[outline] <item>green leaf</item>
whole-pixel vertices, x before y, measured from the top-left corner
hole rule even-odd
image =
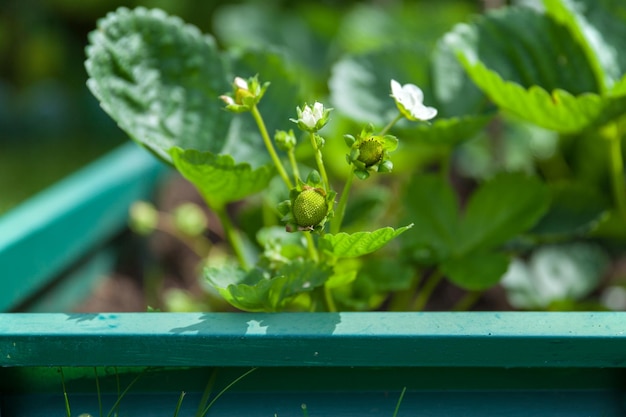
[[[582,47],[571,35],[568,29],[547,16],[529,8],[521,7],[507,7],[493,10],[477,19],[470,24],[459,24],[445,36],[444,41],[463,59],[465,66],[473,66],[479,62],[506,80],[516,83],[526,88],[537,86],[549,91],[560,89],[575,94],[589,92],[600,93],[599,86],[592,68]],[[478,80],[470,73],[473,80]]]
[[[534,225],[548,209],[550,202],[550,196],[547,188],[539,179],[521,174],[501,174],[478,188],[471,196],[462,220],[461,231],[457,239],[456,253],[466,254],[471,251],[482,250],[498,246]]]
[[[498,283],[506,272],[509,264],[509,257],[504,254],[492,252],[486,253],[474,253],[474,252],[463,257],[446,259],[441,265],[441,272],[451,281],[457,285],[467,290],[474,291],[478,291],[487,289]]]
[[[432,93],[428,89],[428,76],[427,69],[428,55],[426,49],[415,44],[408,45],[404,44],[361,55],[350,55],[343,58],[334,65],[329,83],[332,106],[341,113],[358,122],[367,123],[384,126],[397,115],[398,111],[393,100],[390,96],[391,91],[390,82],[393,78],[401,84],[411,83],[419,86],[424,92],[426,105],[433,105]]]
[[[458,206],[456,195],[447,182],[439,176],[431,175],[420,175],[413,178],[403,195],[406,208],[406,214],[405,221],[414,223],[415,233],[405,234],[402,238],[404,244],[411,252],[412,257],[420,262],[431,264],[447,258],[453,249],[458,236],[459,227]]]
[[[470,78],[457,57],[454,47],[454,42],[450,42],[447,37],[442,37],[437,44],[430,58],[432,79],[431,83],[439,117],[450,118],[483,113],[487,111],[489,107],[488,99]]]
[[[412,224],[407,226],[396,229],[389,227],[382,228],[371,232],[358,232],[351,234],[341,232],[336,234],[325,234],[321,239],[320,244],[323,250],[337,258],[344,258],[359,257],[376,251],[401,234],[412,227]]]
[[[575,96],[564,90],[556,89],[551,93],[538,86],[533,86],[527,89],[514,82],[504,80],[496,72],[489,70],[482,62],[471,65],[465,61],[467,66],[466,68],[476,83],[501,108],[525,120],[542,127],[562,133],[575,133],[595,125],[601,125],[623,114],[626,109],[626,96],[619,97],[615,96],[605,97],[592,93],[587,93]]]
[[[569,28],[544,15],[527,8],[508,7],[494,11],[478,19],[471,25],[460,24],[443,39],[448,47],[455,51],[473,81],[501,108],[537,125],[563,133],[578,132],[590,126],[605,123],[619,116],[626,110],[626,97],[601,97],[603,79],[597,79],[597,66],[589,59],[584,46],[571,33]],[[536,42],[538,38],[546,41]]]
[[[225,64],[217,50],[213,38],[203,34],[195,27],[185,24],[178,18],[169,16],[160,10],[134,9],[121,8],[98,22],[98,29],[90,33],[85,66],[89,75],[88,86],[103,108],[132,139],[143,145],[165,161],[170,162],[169,150],[174,146],[218,153],[223,146],[232,116],[223,110],[223,104],[217,97],[230,89]]]
[[[531,234],[546,237],[567,237],[586,233],[596,226],[607,213],[610,206],[606,200],[606,196],[597,189],[583,183],[556,183],[549,186],[551,197],[550,209],[532,229]]]
[[[626,72],[626,56],[618,51],[626,50],[626,9],[622,0],[544,0],[547,14],[568,28],[574,38],[582,47],[593,69],[597,79],[601,81],[601,91],[611,90]]]
[[[275,173],[271,166],[262,166],[254,171],[248,163],[236,164],[232,157],[228,155],[216,155],[209,152],[201,152],[193,150],[184,150],[175,146],[170,152],[173,163],[179,172],[188,180],[196,186],[209,205],[214,208],[221,207],[228,203],[240,200],[264,189],[269,183]]]
[[[332,274],[332,267],[323,265],[306,260],[294,260],[272,273],[268,271],[257,269],[248,272],[238,267],[212,268],[205,269],[205,277],[211,285],[215,286],[223,297],[234,306],[242,310],[254,312],[269,312],[280,311],[289,307],[296,296],[309,292],[325,283]]]
[[[562,245],[551,245],[542,247],[533,253],[527,263],[515,260],[501,283],[507,292],[507,298],[514,307],[527,309],[544,308],[555,302],[569,300],[578,300],[586,296],[597,287],[609,263],[609,257],[600,247],[587,243],[570,243]]]
[[[303,13],[298,13],[291,8],[281,8],[276,4],[266,2],[262,3],[253,3],[233,4],[228,3],[220,6],[216,11],[213,20],[214,31],[220,43],[229,49],[246,49],[250,48],[262,50],[278,46],[285,48],[307,75],[309,71],[318,74],[325,70],[327,46],[316,37],[308,20],[314,13],[323,13],[319,4]]]
[[[442,145],[455,146],[470,138],[483,129],[493,116],[493,114],[488,115],[455,117],[447,119],[436,119],[432,124],[415,124],[398,129],[398,135],[407,141],[413,141],[435,145]]]

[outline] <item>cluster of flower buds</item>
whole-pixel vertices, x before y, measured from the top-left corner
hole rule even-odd
[[[240,113],[250,111],[252,107],[259,103],[269,85],[269,81],[261,85],[256,75],[246,80],[240,77],[235,77],[233,84],[233,90],[232,95],[221,95],[220,99],[225,102],[227,110],[237,113]]]
[[[332,216],[336,193],[324,186],[317,171],[312,171],[305,184],[301,182],[290,191],[290,199],[279,204],[278,208],[289,231],[309,231],[322,230],[326,221]],[[351,135],[344,135],[345,142],[350,149],[346,162],[353,165],[355,175],[362,180],[368,178],[371,172],[391,172],[393,165],[388,155],[398,147],[398,139],[393,135],[374,134],[374,127],[369,123],[356,138]],[[391,83],[391,95],[401,115],[410,121],[429,121],[437,115],[437,109],[423,105],[424,96],[421,89],[413,84],[402,85],[392,78]],[[235,112],[250,111],[262,98],[269,84],[261,85],[256,76],[245,80],[237,76],[233,83],[233,94],[219,96],[226,104],[226,109]],[[325,108],[322,103],[316,102],[311,106],[307,104],[302,108],[296,107],[297,119],[291,119],[302,131],[310,133],[319,150],[324,145],[324,139],[316,133],[328,123],[331,108]],[[297,142],[294,132],[277,131],[275,138],[276,145],[283,151],[292,151]]]

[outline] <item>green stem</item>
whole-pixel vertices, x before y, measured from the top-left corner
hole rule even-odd
[[[386,134],[403,116],[401,113],[397,113],[399,114],[385,126],[378,134],[380,136],[382,136]]]
[[[420,282],[420,277],[419,272],[417,272],[412,279],[409,287],[405,289],[393,293],[389,306],[389,311],[406,311],[411,309],[411,303],[417,292],[418,287]]]
[[[337,308],[334,302],[334,301],[331,290],[325,283],[324,288],[324,295],[328,311],[333,313],[337,312]]]
[[[100,387],[98,374],[97,367],[93,367],[94,371],[96,387],[98,400],[99,417],[103,417],[102,408],[102,399]]]
[[[315,157],[316,163],[324,185],[326,191],[330,191],[330,186],[328,178],[323,161],[322,156],[321,150],[318,146],[317,141],[313,132],[310,133],[310,138],[312,146],[315,152]]]
[[[394,413],[392,417],[397,417],[399,410],[401,404],[407,389],[406,387],[403,387],[399,398],[396,405]]]
[[[266,147],[269,154],[273,162],[277,169],[279,174],[289,189],[293,189],[293,186],[282,163],[275,150],[262,117],[256,105],[251,108],[251,113],[254,118],[256,122]]]
[[[352,163],[351,168],[349,174],[344,187],[336,210],[334,219],[331,220],[330,233],[335,234],[340,231],[347,204],[348,198],[355,174],[355,167]]]
[[[622,156],[621,135],[622,137],[619,127],[616,123],[611,130],[611,134],[607,135],[609,142],[610,164],[612,184],[614,197],[618,212],[620,215],[623,221],[626,221],[626,184],[624,176],[624,165]]]
[[[256,368],[252,368],[243,374],[238,377],[230,383],[217,394],[207,406],[204,410],[201,415],[201,417],[203,417],[207,414],[210,409],[219,398],[233,386],[241,380],[256,370],[258,368],[254,367]]]
[[[69,402],[69,400],[66,388],[64,375],[62,366],[61,368],[60,366],[59,371],[60,371],[62,387],[63,391],[64,399],[66,410],[66,417],[71,417],[71,408]]]
[[[480,298],[482,294],[482,291],[469,291],[453,306],[452,310],[457,312],[462,311],[468,311]]]
[[[438,268],[427,278],[423,286],[419,291],[411,309],[415,311],[421,311],[425,308],[427,303],[435,289],[442,279],[444,277]]]
[[[179,397],[176,408],[175,407],[174,417],[178,417],[179,412],[182,406],[182,403],[184,398],[186,394],[184,391],[182,391]]]
[[[175,226],[174,221],[171,215],[163,213],[159,219],[155,229],[167,234],[177,239],[195,253],[199,258],[205,258],[208,254],[211,248],[211,241],[201,236],[191,237],[179,232]]]
[[[234,227],[232,222],[226,210],[225,206],[213,208],[213,210],[219,218],[225,233],[227,239],[235,255],[241,266],[245,269],[249,269],[249,264],[246,258],[243,243],[238,232]]]
[[[292,147],[288,152],[288,155],[290,163],[294,178],[294,183],[298,184],[300,179],[300,175],[297,162],[295,155],[295,151]]]
[[[316,262],[319,262],[319,255],[316,248],[313,238],[310,232],[303,232],[305,236],[307,242],[307,246],[311,259]]]
[[[113,413],[117,414],[117,411],[120,403],[125,396],[132,387],[146,372],[148,368],[144,368],[127,386],[124,390],[124,391],[119,394],[118,393],[118,397],[116,401],[111,408],[108,414],[107,413],[107,417],[111,417]]]

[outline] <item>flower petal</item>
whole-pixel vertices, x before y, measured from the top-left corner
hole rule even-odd
[[[420,105],[415,107],[411,109],[411,113],[416,119],[420,120],[425,121],[429,120],[433,118],[437,115],[437,109],[431,107]]]
[[[424,98],[422,90],[420,88],[413,84],[405,84],[402,88],[404,94],[410,97],[411,101],[415,104],[416,103],[422,103]]]
[[[397,81],[392,79],[391,82],[392,98],[393,96],[396,100],[397,99],[402,95],[402,87]]]

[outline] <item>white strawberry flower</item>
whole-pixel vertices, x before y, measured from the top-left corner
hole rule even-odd
[[[299,128],[305,131],[315,132],[321,129],[328,121],[329,114],[332,109],[325,108],[323,104],[319,102],[315,102],[313,106],[305,105],[303,109],[297,108],[298,119],[289,119],[298,124]]]
[[[414,121],[427,121],[433,118],[437,115],[437,109],[423,105],[424,96],[422,90],[414,84],[408,84],[402,85],[395,80],[391,79],[391,96],[394,100],[400,112],[408,119]]]

